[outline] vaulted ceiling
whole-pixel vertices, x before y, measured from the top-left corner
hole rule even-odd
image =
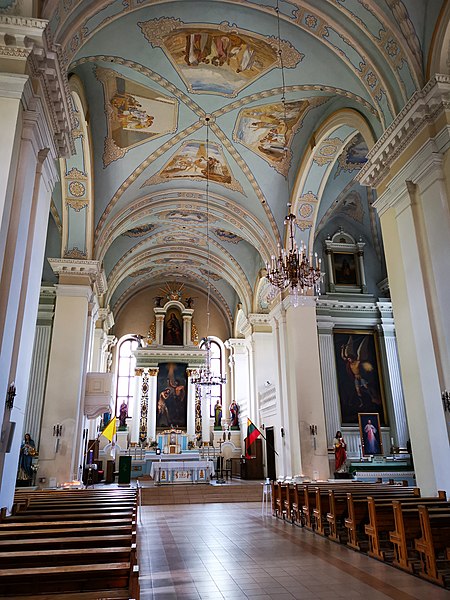
[[[69,207],[64,180],[54,199],[54,219],[69,222],[62,244],[64,256],[86,255],[103,262],[108,280],[106,303],[116,310],[135,293],[152,283],[180,280],[204,289],[209,278],[214,296],[231,318],[239,302],[247,313],[264,307],[258,282],[265,262],[284,239],[284,220],[289,200],[297,217],[296,238],[321,253],[321,240],[342,225],[355,237],[364,237],[373,266],[373,285],[383,277],[382,243],[373,204],[374,195],[354,181],[369,149],[414,92],[423,86],[426,61],[442,1],[419,2],[415,0],[279,0],[279,20],[275,0],[171,0],[140,0],[48,1],[43,15],[51,20],[51,37],[60,45],[73,90],[79,95],[74,107],[79,120],[85,112],[91,139],[78,147],[77,154],[92,151],[92,190],[85,204],[79,200],[83,188],[69,180]],[[83,184],[87,163],[78,156],[65,166]],[[286,92],[286,114],[282,106],[283,75]],[[206,154],[209,158],[209,187],[207,195]]]

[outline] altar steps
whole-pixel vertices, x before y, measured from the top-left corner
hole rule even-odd
[[[142,505],[187,504],[220,503],[245,502],[261,502],[262,494],[262,486],[260,481],[233,482],[228,482],[222,485],[192,484],[163,485],[159,486],[152,484],[147,487],[144,479],[142,482]]]

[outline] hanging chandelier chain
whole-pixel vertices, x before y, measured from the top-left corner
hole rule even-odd
[[[288,204],[288,213],[283,223],[286,227],[285,236],[285,243],[288,249],[278,245],[278,256],[272,255],[270,262],[266,262],[267,278],[274,291],[282,291],[290,287],[294,297],[294,304],[296,304],[299,291],[302,295],[306,290],[313,290],[316,294],[320,294],[320,286],[323,276],[321,269],[321,261],[315,253],[314,261],[312,254],[308,255],[303,241],[299,249],[295,240],[295,230],[296,216],[291,210],[290,196],[289,163],[289,151],[287,142],[288,122],[286,95],[286,85],[281,38],[281,34],[279,0],[276,0],[275,8],[277,23],[277,35],[279,64],[281,71],[282,94],[281,99],[283,110],[283,124],[284,128],[283,135],[283,147],[286,164],[286,177]]]
[[[210,306],[211,284],[211,275],[210,271],[211,267],[210,241],[209,204],[209,171],[210,167],[209,154],[209,117],[206,117],[206,188],[206,211],[207,215],[206,230],[207,254],[207,266],[208,264],[207,273],[207,336],[209,335],[210,317]]]

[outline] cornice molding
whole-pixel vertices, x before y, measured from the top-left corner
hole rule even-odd
[[[54,273],[59,277],[62,275],[65,276],[73,277],[75,282],[81,278],[89,278],[90,283],[94,286],[94,290],[97,296],[104,294],[107,289],[106,275],[99,261],[91,260],[81,260],[61,258],[47,258]]]
[[[54,144],[54,153],[58,156],[68,156],[75,151],[71,131],[74,127],[74,119],[67,76],[62,66],[61,49],[50,42],[47,26],[49,21],[41,19],[0,14],[0,56],[9,61],[11,72],[17,74],[28,75],[40,85],[33,85],[33,93],[41,97],[46,107],[46,119]]]
[[[368,154],[368,159],[366,163],[357,175],[355,179],[364,186],[377,187],[390,175],[391,166],[413,141],[426,125],[433,123],[442,112],[450,108],[450,75],[436,74],[425,86],[421,91],[415,92],[411,98],[377,142]]]

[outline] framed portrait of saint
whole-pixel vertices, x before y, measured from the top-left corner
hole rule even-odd
[[[332,257],[334,276],[334,283],[339,286],[343,285],[354,286],[359,286],[356,257],[356,254],[351,252],[333,252]]]
[[[171,427],[175,427],[186,431],[187,425],[187,388],[186,363],[160,363],[157,381],[156,429],[160,431]]]
[[[386,425],[386,413],[382,378],[378,347],[378,339],[376,333],[372,331],[336,330],[333,334],[337,381],[342,425],[358,425],[358,413],[378,413],[381,424]]]
[[[363,456],[376,455],[383,454],[380,421],[378,413],[359,413],[358,415],[361,444],[361,448]]]

